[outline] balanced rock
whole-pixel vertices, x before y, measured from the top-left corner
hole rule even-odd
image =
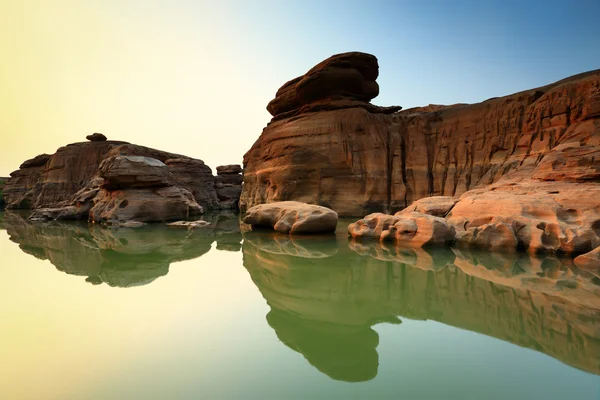
[[[338,216],[336,212],[325,207],[293,201],[284,201],[280,202],[258,205],[247,210],[243,222],[254,227],[269,227],[278,232],[287,233],[307,233],[334,232],[337,226]]]
[[[167,186],[170,182],[170,173],[168,167],[162,162],[154,158],[139,156],[114,156],[103,161],[99,167],[99,175],[106,180],[104,186],[116,189],[124,187],[132,188],[137,187]]]
[[[93,133],[93,134],[86,136],[86,139],[93,142],[107,141],[107,137],[104,134],[100,133]]]
[[[442,218],[415,212],[409,213],[397,213],[394,215],[379,213],[373,213],[358,221],[349,225],[348,230],[349,235],[354,239],[375,239],[379,241],[394,241],[399,244],[418,247],[431,244],[451,244],[455,235],[454,229]]]
[[[242,167],[238,164],[231,164],[229,165],[218,166],[216,169],[217,171],[217,175],[238,174],[242,173]]]

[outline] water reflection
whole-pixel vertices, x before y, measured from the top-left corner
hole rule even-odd
[[[154,226],[135,229],[106,229],[95,225],[67,223],[33,223],[14,213],[7,213],[0,222],[12,240],[25,252],[43,260],[48,260],[59,270],[69,274],[84,276],[89,283],[123,287],[145,285],[168,273],[171,263],[200,257],[208,252],[216,241],[216,250],[243,251],[243,265],[270,307],[266,320],[281,342],[304,357],[313,366],[333,379],[344,381],[367,381],[377,376],[379,365],[378,334],[372,327],[380,323],[401,324],[401,318],[438,321],[444,324],[480,333],[547,354],[563,362],[595,374],[600,374],[600,289],[598,277],[589,272],[578,270],[571,262],[551,257],[533,258],[526,255],[509,255],[444,248],[432,249],[410,249],[371,243],[349,242],[344,235],[297,237],[250,231],[242,234],[237,216],[232,214],[219,214],[205,217],[212,223],[210,229],[191,230]]]
[[[159,226],[149,226],[135,229],[127,228],[108,229],[97,225],[50,222],[46,223],[32,222],[17,213],[6,213],[3,222],[11,241],[16,242],[24,252],[43,260],[48,260],[60,271],[73,275],[86,276],[86,281],[95,285],[103,283],[115,287],[128,287],[145,285],[168,273],[171,263],[200,257],[209,251],[213,242],[217,241],[217,250],[239,251],[241,247],[241,235],[236,215],[220,214],[212,220],[212,228],[192,230]]]
[[[270,243],[264,237],[262,241],[244,236],[244,265],[271,308],[267,320],[284,344],[303,355],[313,366],[335,379],[349,381],[371,380],[378,371],[378,336],[371,326],[381,322],[400,323],[399,317],[434,321],[480,333],[545,353],[573,366],[600,375],[600,291],[592,274],[578,270],[567,262],[550,257],[539,259],[526,256],[504,256],[481,252],[466,252],[450,249],[411,249],[388,247],[377,244],[348,243],[342,238],[331,238],[320,241],[300,240],[301,254],[333,253],[329,258],[300,258],[292,252],[273,252],[268,244],[265,250],[259,243]],[[575,282],[575,286],[559,284],[566,281]]]

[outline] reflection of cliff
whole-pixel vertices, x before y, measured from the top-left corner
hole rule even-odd
[[[377,333],[370,328],[378,322],[396,321],[396,316],[418,319],[429,319],[494,337],[545,353],[566,363],[600,375],[600,311],[597,286],[592,283],[593,278],[554,261],[513,259],[509,267],[507,255],[502,264],[484,266],[485,257],[447,251],[384,250],[375,245],[370,250],[363,248],[363,257],[350,250],[344,241],[337,243],[333,240],[315,246],[315,251],[322,252],[322,247],[339,246],[337,253],[326,259],[310,259],[264,251],[244,239],[244,265],[271,308],[267,319],[283,343],[304,355],[308,361],[321,371],[336,379],[353,381],[372,379],[377,373]],[[569,282],[577,282],[577,289],[556,285],[558,275],[570,277]]]
[[[209,251],[213,242],[217,239],[217,247],[222,243],[240,248],[241,235],[238,229],[225,230],[218,227],[225,223],[223,217],[215,217],[212,229],[191,230],[161,226],[151,226],[133,229],[109,229],[95,225],[72,223],[37,223],[29,221],[17,214],[7,213],[4,219],[4,226],[12,241],[18,244],[23,251],[40,259],[48,260],[59,270],[72,275],[87,276],[87,281],[94,284],[106,283],[111,286],[128,287],[147,284],[159,277],[168,274],[170,263],[199,257]],[[234,215],[232,219],[237,222]]]

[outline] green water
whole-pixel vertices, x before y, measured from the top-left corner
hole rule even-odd
[[[155,226],[136,229],[109,229],[87,224],[31,223],[15,214],[0,215],[0,399],[486,399],[600,399],[600,279],[565,260],[447,249],[414,250],[348,242],[341,222],[338,235],[293,239],[264,232],[241,232],[235,215],[211,215],[212,228],[193,230]]]

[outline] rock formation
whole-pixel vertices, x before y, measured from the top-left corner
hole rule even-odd
[[[238,210],[238,204],[242,188],[243,178],[242,174],[242,169],[240,165],[233,165],[217,166],[217,175],[215,184],[215,188],[218,199],[223,208],[234,209]]]
[[[187,218],[199,213],[201,209],[228,209],[237,205],[236,191],[230,189],[228,200],[220,202],[217,196],[218,186],[210,168],[200,160],[124,142],[106,140],[104,135],[96,133],[87,137],[89,141],[60,147],[54,155],[43,154],[21,164],[20,169],[12,173],[4,191],[7,207],[11,209],[30,209],[37,210],[32,217],[44,219],[88,219],[102,221],[119,221],[134,217],[141,221],[157,221]],[[241,192],[241,181],[237,185],[237,193]],[[228,183],[236,179],[230,177]]]
[[[325,207],[290,201],[258,205],[248,209],[244,218],[244,223],[257,227],[264,227],[271,228],[277,232],[294,234],[295,233],[313,233],[334,232],[337,226],[338,216],[336,212]]]
[[[361,216],[375,212],[417,212],[447,219],[456,231],[455,242],[485,247],[577,254],[589,251],[600,244],[600,69],[570,77],[553,84],[476,104],[434,105],[389,113],[390,109],[377,108],[367,102],[376,96],[377,61],[372,55],[348,53],[330,57],[302,76],[284,84],[267,108],[274,117],[244,157],[244,186],[240,201],[241,210],[245,210],[257,204],[291,200],[322,205],[333,209],[341,216]],[[371,217],[370,222],[355,231],[355,236],[377,236],[381,233],[366,233],[379,224]],[[431,196],[441,196],[427,202],[412,203]],[[406,228],[409,224],[404,216],[402,224]],[[386,227],[384,237],[392,234]]]
[[[240,202],[241,210],[266,202],[293,200],[331,207],[341,216],[362,216],[374,212],[401,210],[416,200],[434,195],[458,197],[469,190],[500,182],[511,183],[529,181],[530,196],[542,198],[548,194],[547,186],[537,189],[534,184],[548,181],[566,183],[561,192],[565,194],[575,186],[582,189],[596,187],[600,179],[600,70],[577,75],[546,86],[470,105],[430,106],[395,112],[399,109],[379,108],[368,103],[376,94],[377,61],[374,56],[358,53],[347,53],[329,58],[302,76],[284,84],[268,107],[274,118],[244,157],[244,186]],[[588,209],[600,206],[600,196],[596,202],[587,204]]]

